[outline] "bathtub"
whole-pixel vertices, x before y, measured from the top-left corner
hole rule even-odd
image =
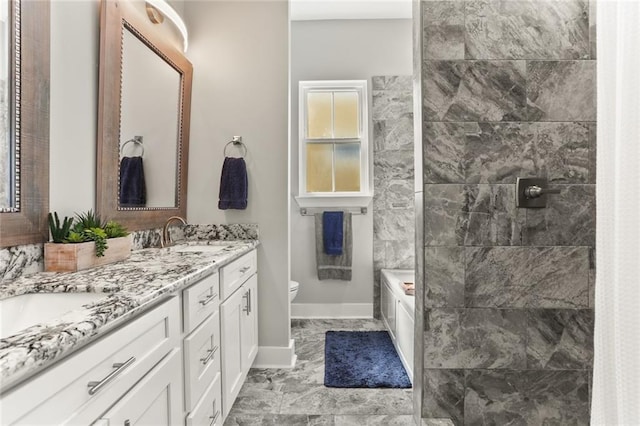
[[[414,282],[415,279],[414,270],[403,270],[381,269],[381,313],[382,319],[389,333],[404,366],[410,378],[413,382],[413,362],[414,328],[415,296],[406,296],[401,286],[403,282]]]

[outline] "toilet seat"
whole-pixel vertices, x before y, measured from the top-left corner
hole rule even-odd
[[[299,283],[295,281],[290,281],[289,288],[290,286],[289,290],[290,292],[294,292],[298,290],[299,286]]]

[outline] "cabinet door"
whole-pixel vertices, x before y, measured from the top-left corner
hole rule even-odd
[[[222,374],[222,384],[223,394],[222,398],[223,406],[223,418],[226,417],[243,383],[242,355],[241,346],[243,315],[246,315],[242,308],[245,306],[245,288],[240,288],[221,304],[220,309],[221,322]]]
[[[241,339],[242,367],[243,372],[247,373],[251,367],[258,351],[258,321],[257,274],[250,277],[240,290],[243,292],[244,301],[242,320]]]
[[[381,276],[381,312],[383,319],[386,324],[390,334],[393,339],[397,338],[396,337],[396,299],[388,285],[387,281]]]
[[[182,395],[181,354],[179,350],[175,350],[155,367],[135,386],[102,416],[96,425],[121,425],[132,426],[136,425],[147,426],[177,425],[182,423]]]
[[[396,337],[401,359],[404,364],[410,379],[413,380],[412,376],[413,368],[414,332],[414,322],[413,317],[404,305],[398,300],[397,313],[397,326]]]

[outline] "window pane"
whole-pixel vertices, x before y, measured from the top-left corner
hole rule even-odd
[[[340,192],[343,191],[360,191],[360,143],[350,143],[348,144],[335,144],[335,190]]]
[[[334,127],[334,138],[355,138],[359,137],[358,124],[358,93],[353,91],[354,92],[334,92],[334,118],[335,122]]]
[[[311,139],[330,138],[332,137],[332,92],[309,92],[307,95],[307,109],[308,113],[307,132],[307,137]]]
[[[332,192],[332,168],[333,144],[307,144],[307,167],[306,188],[307,192]]]

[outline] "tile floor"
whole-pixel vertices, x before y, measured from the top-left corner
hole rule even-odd
[[[380,320],[370,320],[292,320],[292,337],[295,341],[298,358],[295,369],[252,369],[226,421],[225,426],[249,426],[262,425],[285,426],[294,425],[361,426],[372,425],[397,426],[414,425],[412,417],[412,389],[346,389],[328,388],[324,386],[324,346],[325,332],[329,330],[381,330],[385,328]]]

